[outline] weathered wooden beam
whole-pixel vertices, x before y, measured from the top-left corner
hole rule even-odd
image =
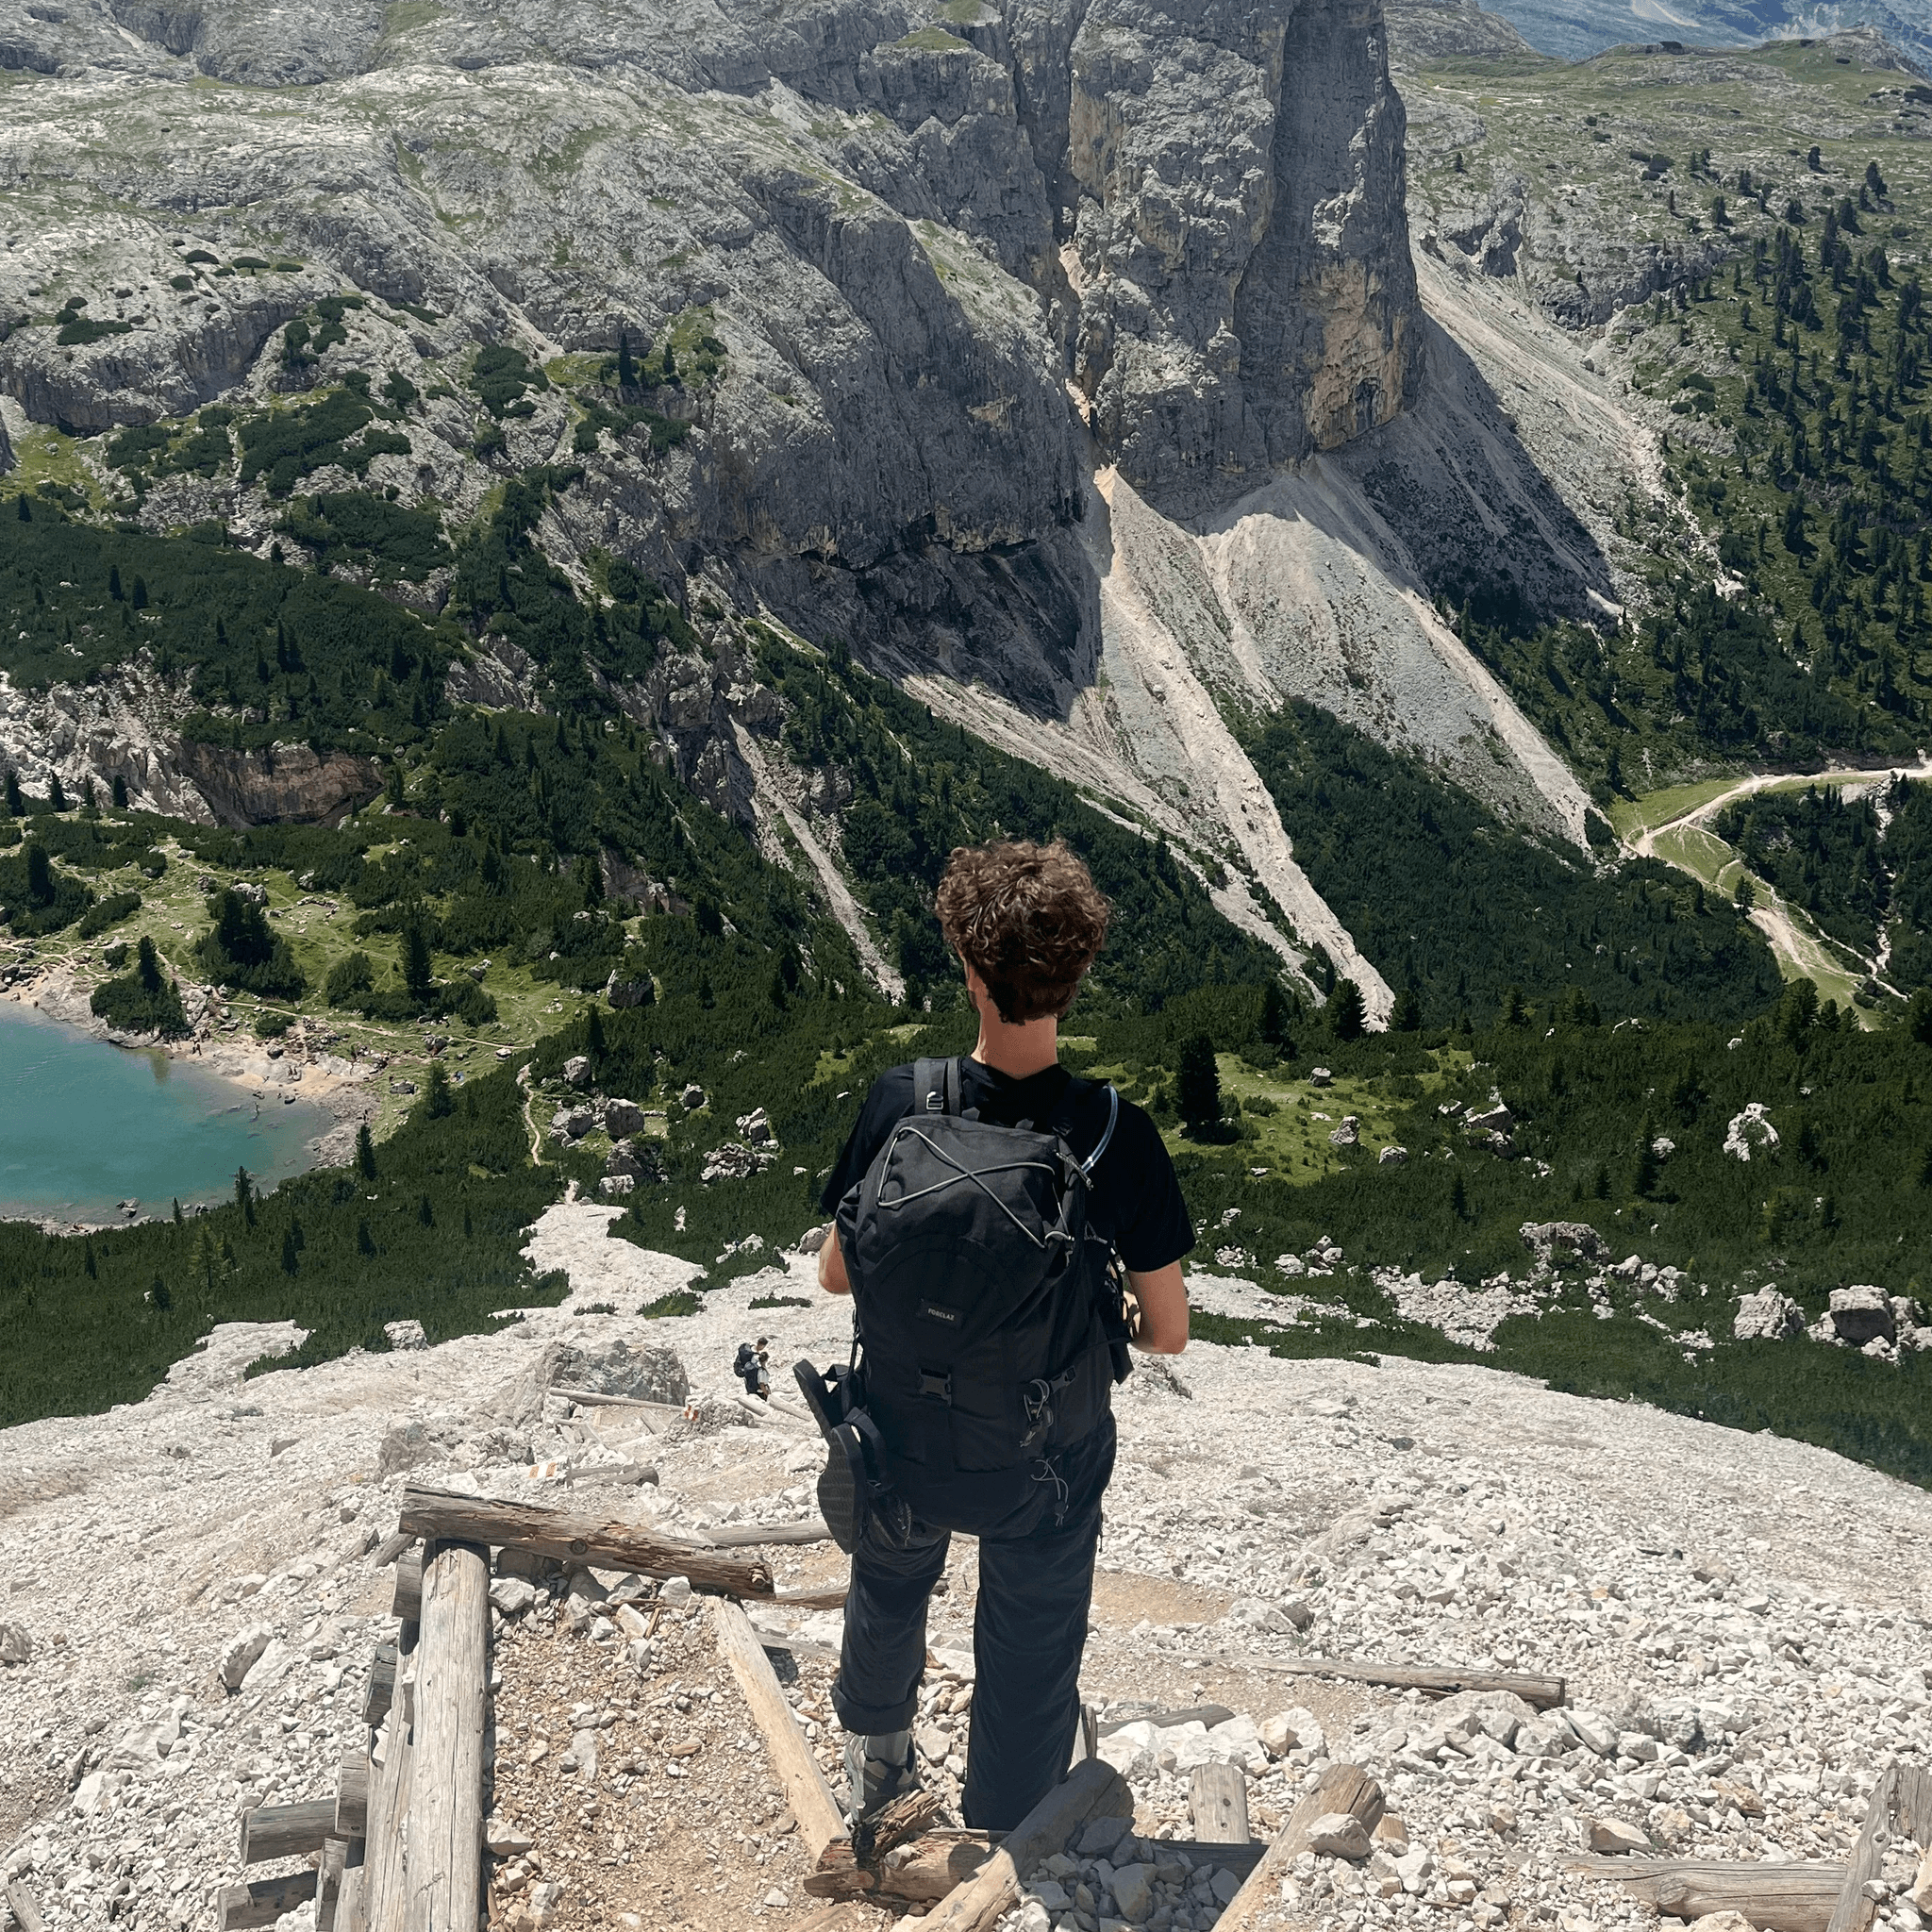
[[[815,1862],[830,1842],[844,1836],[846,1821],[790,1705],[786,1702],[772,1666],[742,1608],[735,1602],[717,1600],[710,1607],[717,1642],[738,1683],[784,1789],[808,1857]]]
[[[473,1928],[483,1903],[483,1751],[488,1674],[490,1562],[488,1549],[474,1543],[439,1540],[433,1544],[425,1577],[424,1612],[419,1650],[408,1858],[405,1876],[406,1924],[410,1928]]]
[[[239,1831],[239,1863],[244,1865],[306,1855],[320,1850],[335,1829],[335,1799],[323,1799],[272,1807],[262,1807],[242,1813]]]
[[[1843,1864],[1645,1858],[1576,1854],[1563,1862],[1568,1870],[1616,1880],[1663,1913],[1691,1921],[1717,1912],[1737,1912],[1765,1932],[1826,1932],[1848,1868]]]
[[[480,1545],[508,1545],[572,1561],[661,1577],[684,1574],[697,1591],[743,1598],[770,1598],[774,1588],[770,1569],[765,1563],[726,1557],[694,1545],[669,1541],[629,1523],[603,1520],[556,1508],[453,1494],[412,1486],[404,1492],[400,1526],[419,1535]]]
[[[367,1849],[363,1844],[352,1844],[349,1849],[350,1860],[343,1873],[336,1917],[336,1932],[368,1932],[367,1866],[361,1861]]]
[[[1205,1763],[1194,1768],[1191,1776],[1190,1813],[1201,1842],[1211,1844],[1246,1844],[1251,1837],[1245,1790],[1246,1774],[1241,1766],[1224,1763]]]
[[[831,1540],[831,1531],[822,1519],[813,1519],[803,1523],[773,1525],[735,1525],[704,1531],[710,1546],[721,1548],[769,1545],[807,1545]]]
[[[348,1843],[344,1839],[332,1837],[325,1842],[318,1867],[318,1881],[314,1932],[334,1932],[338,1922],[341,1892],[345,1873]]]
[[[1336,1813],[1351,1813],[1372,1833],[1385,1810],[1383,1791],[1375,1780],[1357,1766],[1343,1763],[1331,1766],[1311,1790],[1299,1800],[1284,1829],[1251,1872],[1217,1924],[1217,1932],[1249,1932],[1262,1922],[1261,1913],[1276,1903],[1280,1883],[1303,1851],[1308,1849],[1314,1824],[1324,1816]]]
[[[387,1567],[395,1561],[416,1539],[399,1532],[391,1532],[382,1540],[374,1553],[373,1561],[376,1568]]]
[[[1566,1702],[1567,1681],[1561,1677],[1452,1668],[1428,1668],[1324,1657],[1273,1658],[1224,1654],[1213,1656],[1212,1660],[1227,1666],[1293,1675],[1328,1676],[1342,1680],[1445,1695],[1465,1691],[1502,1691],[1514,1694],[1539,1709],[1559,1707]]]
[[[396,1671],[396,1644],[385,1642],[376,1646],[372,1661],[362,1713],[363,1724],[372,1730],[379,1728],[393,1698]]]
[[[288,1875],[222,1888],[217,1900],[217,1932],[245,1932],[245,1928],[272,1926],[282,1915],[317,1896],[318,1874],[314,1869],[306,1869]]]
[[[1895,1820],[1900,1795],[1901,1769],[1895,1762],[1882,1773],[1871,1797],[1858,1838],[1853,1849],[1826,1932],[1866,1932],[1875,1915],[1876,1902],[1864,1894],[1865,1884],[1879,1875]]]
[[[1076,1765],[1065,1780],[1049,1791],[971,1877],[956,1887],[923,1921],[924,1932],[986,1932],[1018,1899],[1022,1881],[1042,1861],[1062,1849],[1074,1833],[1095,1815],[1131,1815],[1133,1799],[1124,1780],[1102,1759],[1089,1758]]]
[[[1186,1708],[1161,1710],[1119,1718],[1098,1724],[1097,1730],[1100,1737],[1109,1736],[1135,1723],[1148,1723],[1157,1730],[1181,1725],[1191,1722],[1199,1722],[1210,1729],[1219,1724],[1231,1720],[1238,1713],[1225,1706],[1205,1705]]]
[[[844,1607],[849,1591],[849,1583],[821,1589],[776,1591],[765,1601],[778,1607],[828,1609]]]
[[[424,1551],[420,1541],[402,1553],[395,1565],[391,1613],[402,1622],[415,1622],[420,1620],[424,1572]]]
[[[346,1841],[366,1837],[370,1789],[370,1762],[365,1741],[343,1752],[340,1767],[332,1835]]]
[[[44,1932],[44,1921],[35,1898],[23,1880],[16,1879],[8,1883],[5,1890],[7,1903],[21,1932]]]
[[[862,1863],[855,1856],[849,1840],[841,1840],[828,1846],[802,1887],[809,1897],[864,1899],[879,1904],[931,1904],[945,1898],[977,1874],[991,1857],[994,1848],[989,1833],[936,1829]]]
[[[403,1892],[404,1837],[412,1782],[410,1735],[400,1700],[389,1711],[372,1793],[365,1852],[362,1907],[369,1932],[405,1932],[405,1900]],[[408,1630],[399,1644],[398,1670],[408,1667],[413,1658],[414,1638]]]

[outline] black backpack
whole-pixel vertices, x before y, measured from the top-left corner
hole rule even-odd
[[[1086,1435],[1105,1416],[1111,1383],[1126,1374],[1125,1324],[1111,1244],[1089,1225],[1089,1179],[1112,1139],[1120,1101],[1108,1086],[1105,1127],[1091,1154],[1077,1156],[1070,1134],[1095,1083],[1071,1079],[1048,1121],[1005,1127],[962,1110],[958,1060],[920,1060],[914,1067],[915,1110],[898,1122],[863,1177],[840,1204],[836,1223],[854,1300],[854,1366],[824,1379],[801,1363],[825,1399],[812,1401],[822,1424],[844,1422],[863,1444],[872,1507],[889,1527],[910,1514],[934,1526],[970,1532],[1001,1521],[1051,1475],[1051,1452]]]

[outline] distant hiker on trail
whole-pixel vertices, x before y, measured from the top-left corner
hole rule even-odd
[[[1110,1385],[1128,1372],[1126,1346],[1177,1355],[1189,1338],[1181,1259],[1193,1246],[1191,1224],[1170,1159],[1150,1119],[1105,1085],[1073,1078],[1058,1062],[1057,1029],[1106,939],[1109,909],[1081,860],[1061,843],[1003,842],[952,853],[936,905],[981,1024],[971,1058],[894,1067],[875,1080],[823,1197],[836,1223],[818,1257],[821,1287],[855,1298],[857,1373],[797,1371],[833,1452],[819,1491],[828,1522],[854,1557],[835,1706],[843,1727],[855,1828],[916,1781],[911,1727],[926,1648],[926,1607],[955,1530],[978,1537],[977,1661],[962,1822],[991,1831],[1012,1829],[1067,1771],[1078,1721],[1078,1687],[1104,1493],[1116,1458]]]
[[[759,1337],[757,1341],[755,1355],[755,1385],[750,1391],[763,1400],[770,1402],[771,1385],[769,1367],[769,1337]]]
[[[741,1341],[734,1362],[733,1373],[741,1380],[747,1394],[757,1396],[760,1394],[760,1381],[765,1375],[764,1359],[760,1353],[764,1343],[762,1338],[757,1345],[747,1341]]]

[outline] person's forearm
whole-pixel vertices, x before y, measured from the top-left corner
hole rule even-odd
[[[1181,1266],[1176,1262],[1146,1274],[1128,1271],[1128,1286],[1138,1312],[1130,1336],[1131,1344],[1144,1353],[1175,1356],[1185,1351],[1189,1336],[1189,1310]]]
[[[846,1271],[836,1227],[829,1229],[818,1256],[817,1274],[820,1287],[825,1292],[835,1295],[848,1295],[851,1291],[851,1285]]]

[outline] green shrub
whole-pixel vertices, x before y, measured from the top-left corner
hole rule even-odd
[[[293,1016],[277,1010],[266,1009],[258,1014],[253,1025],[253,1031],[257,1037],[265,1040],[280,1039],[290,1031],[293,1024]]]

